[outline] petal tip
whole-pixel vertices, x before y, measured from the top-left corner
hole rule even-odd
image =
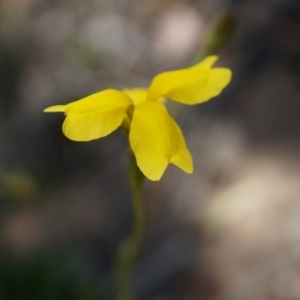
[[[198,66],[202,68],[204,68],[202,67],[210,69],[216,62],[219,58],[219,56],[215,55],[211,55],[204,58],[204,59],[194,66]]]
[[[47,107],[47,108],[42,111],[48,113],[55,112],[65,112],[65,105],[55,105],[57,106],[53,106]]]

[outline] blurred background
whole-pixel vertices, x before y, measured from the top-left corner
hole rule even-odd
[[[120,241],[130,233],[132,221],[131,193],[126,176],[127,160],[127,139],[120,130],[106,138],[87,143],[77,143],[66,140],[61,131],[63,115],[41,113],[46,106],[70,102],[106,88],[146,87],[156,73],[187,66],[208,54],[217,53],[220,57],[218,65],[233,69],[233,81],[220,96],[204,104],[192,107],[172,105],[170,110],[181,126],[194,159],[195,174],[189,176],[171,165],[160,182],[146,182],[144,189],[144,205],[147,217],[147,233],[134,271],[134,284],[138,299],[273,300],[300,300],[300,4],[299,0],[84,0],[1,0],[0,5],[0,300],[109,299],[112,264]]]

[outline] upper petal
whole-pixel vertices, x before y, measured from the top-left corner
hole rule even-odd
[[[144,88],[135,88],[131,89],[123,89],[123,92],[127,94],[131,99],[133,102],[135,106],[140,104],[146,101],[147,95],[148,90]],[[166,99],[164,97],[160,97],[157,99],[155,99],[159,102],[164,103]]]
[[[168,113],[164,105],[158,102],[145,102],[135,107],[129,137],[131,147],[136,157],[138,166],[145,175],[147,177],[152,180],[159,180],[170,162],[171,162],[190,174],[193,170],[191,156],[186,146],[185,141],[180,129],[176,123]]]
[[[141,88],[136,88],[132,89],[123,89],[123,92],[128,95],[131,99],[133,101],[134,105],[137,105],[142,103],[146,101],[147,89]]]
[[[218,95],[227,86],[231,79],[231,71],[226,68],[212,68],[213,63],[219,58],[216,56],[209,56],[201,62],[190,68],[167,72],[162,73],[154,77],[153,81],[152,81],[148,91],[147,100],[155,100],[162,96],[168,97],[173,100],[190,105],[204,102]]]
[[[64,106],[56,106],[45,109],[45,112],[64,111],[66,115],[66,118],[63,124],[63,133],[70,139],[76,141],[88,141],[106,136],[119,127],[123,120],[127,109],[132,103],[131,99],[125,94],[116,90],[109,89],[89,96],[80,100],[68,104]]]

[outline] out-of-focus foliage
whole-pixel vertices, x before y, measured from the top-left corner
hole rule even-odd
[[[35,257],[25,259],[23,258],[15,258],[10,255],[1,255],[0,272],[0,291],[1,299],[17,300],[21,299],[41,300],[39,299],[52,300],[59,299],[90,300],[99,299],[99,282],[96,282],[96,278],[84,274],[78,263],[77,267],[69,258],[52,254],[44,255],[39,254]]]

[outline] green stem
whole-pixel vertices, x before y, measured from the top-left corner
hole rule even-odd
[[[114,271],[116,288],[116,300],[132,300],[136,299],[133,289],[132,282],[133,270],[136,258],[144,235],[145,221],[144,213],[142,203],[142,189],[144,178],[144,176],[136,165],[136,160],[131,152],[131,157],[128,170],[128,176],[133,195],[133,208],[134,220],[132,232],[129,236],[120,246],[118,252]]]
[[[224,12],[218,14],[214,20],[210,24],[203,41],[202,42],[202,46],[191,61],[190,64],[191,66],[199,62],[204,58],[209,55],[217,54],[228,44],[232,37],[235,31],[236,27],[236,21],[233,15],[229,12]]]

